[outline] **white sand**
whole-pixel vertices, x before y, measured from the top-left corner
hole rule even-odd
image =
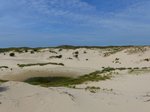
[[[58,53],[58,49],[51,49],[57,52],[57,54],[51,53],[50,54],[49,49],[44,49],[40,52],[34,54],[26,53],[14,53],[17,55],[14,57],[10,57],[8,53],[4,54],[0,54],[0,66],[7,66],[10,68],[0,68],[0,79],[6,79],[11,81],[4,83],[0,86],[0,112],[149,112],[150,110],[150,87],[149,89],[150,81],[150,72],[140,72],[139,75],[132,74],[128,74],[126,71],[120,74],[109,80],[97,82],[90,82],[86,84],[81,84],[76,87],[82,88],[86,88],[88,86],[93,86],[102,88],[95,93],[91,93],[90,91],[83,89],[56,88],[45,88],[37,86],[30,85],[22,82],[15,82],[17,81],[21,81],[30,77],[35,77],[42,76],[40,77],[51,76],[70,76],[75,77],[89,73],[101,69],[101,67],[138,67],[150,67],[150,61],[144,61],[144,59],[150,58],[150,47],[145,47],[147,51],[129,54],[129,52],[126,52],[135,48],[128,48],[107,57],[102,56],[109,50],[99,49],[85,49],[85,48],[73,50],[66,50],[64,49]],[[65,66],[54,65],[38,66],[27,67],[21,68],[16,65],[19,64],[42,63],[46,63],[51,62],[63,63]],[[49,56],[55,56],[58,55],[62,55],[63,57],[59,59],[50,59]],[[73,52],[79,51],[79,58],[73,57]],[[116,58],[119,58],[119,63],[114,63]],[[70,57],[71,59],[67,59]],[[83,52],[86,51],[86,53]]]
[[[93,85],[99,86],[102,88],[113,89],[113,91],[112,92],[105,90],[100,90],[96,93],[91,93],[88,91],[83,90],[85,89],[77,90],[79,89],[57,88],[45,88],[34,86],[19,82],[9,82],[2,85],[2,87],[7,87],[7,90],[0,92],[0,99],[1,105],[0,103],[0,108],[2,112],[101,112],[99,111],[108,112],[134,112],[132,111],[141,112],[149,112],[150,108],[150,102],[147,101],[150,100],[150,87],[149,89],[150,81],[150,76],[148,73],[147,75],[140,76],[142,75],[134,76],[125,76],[103,82],[101,82],[97,84],[90,84]]]

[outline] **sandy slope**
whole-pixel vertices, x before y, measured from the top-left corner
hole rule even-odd
[[[19,76],[20,81],[29,77],[37,76],[41,75],[46,76],[51,75],[49,76],[62,75],[64,76],[66,74],[70,76],[77,76],[86,74],[101,69],[101,67],[109,67],[107,66],[114,67],[148,67],[150,66],[150,62],[144,61],[144,59],[150,58],[150,47],[143,47],[143,49],[147,49],[144,51],[138,51],[134,50],[137,48],[127,48],[113,54],[113,53],[106,57],[104,57],[104,54],[106,54],[110,52],[113,52],[113,49],[95,49],[97,48],[90,49],[82,48],[73,50],[71,49],[64,49],[60,52],[59,49],[43,49],[39,51],[41,52],[36,52],[33,54],[30,53],[30,51],[23,53],[15,53],[15,57],[10,57],[9,54],[10,52],[2,53],[0,53],[0,66],[7,66],[10,68],[6,69],[0,69],[0,77],[1,79],[14,80],[18,80],[13,77]],[[36,66],[29,67],[23,68],[18,67],[17,64],[21,64],[40,63],[46,63],[49,62],[62,63],[65,65],[64,67],[56,65]],[[52,56],[58,56],[62,54],[62,58],[49,58]],[[78,51],[78,58],[74,57],[76,51]],[[118,62],[117,63],[116,58],[119,58]],[[54,52],[49,52],[49,51],[53,51]]]
[[[10,57],[9,54],[11,52],[0,53],[0,66],[7,66],[10,68],[0,68],[0,79],[5,79],[10,81],[2,84],[0,87],[0,112],[64,112],[122,112],[150,112],[150,91],[149,87],[150,83],[150,72],[142,72],[138,73],[139,75],[134,74],[130,74],[126,71],[120,73],[110,80],[103,81],[97,82],[90,82],[85,84],[77,85],[76,87],[81,89],[62,88],[45,88],[37,86],[30,85],[22,82],[15,82],[17,81],[21,81],[30,77],[34,77],[57,76],[68,76],[75,77],[93,72],[102,69],[102,67],[140,67],[150,67],[150,61],[145,61],[145,59],[150,59],[150,47],[145,47],[139,48],[129,47],[131,48],[126,48],[114,53],[112,49],[97,49],[95,48],[91,49],[83,48],[72,50],[74,49],[62,49],[60,52],[59,49],[43,49],[33,54],[29,52],[23,53],[15,53],[15,57]],[[19,64],[45,63],[48,62],[62,63],[66,66],[55,65],[35,66],[21,68],[16,65]],[[84,89],[88,86],[100,87],[101,89],[96,90],[96,94],[89,91]],[[52,56],[57,56],[62,54],[62,58],[49,58]],[[74,57],[76,51],[78,51],[78,58]],[[54,51],[56,53],[48,52],[50,51]],[[106,56],[105,55],[110,53],[110,55]]]
[[[37,87],[29,85],[24,83],[18,82],[9,82],[5,84],[1,87],[6,87],[8,90],[1,92],[1,95],[0,100],[1,98],[0,110],[3,112],[62,112],[70,112],[70,111],[74,112],[76,111],[74,102],[69,98],[69,96],[64,93],[60,93],[54,90],[45,88]]]
[[[2,92],[0,92],[0,108],[2,112],[94,112],[101,112],[99,111],[108,112],[134,112],[132,111],[141,112],[149,112],[150,108],[150,91],[149,87],[150,83],[150,77],[149,73],[144,75],[140,75],[136,76],[130,75],[126,75],[110,80],[104,82],[94,83],[90,85],[93,85],[100,86],[102,89],[95,93],[91,93],[87,90],[83,89],[79,89],[57,88],[44,88],[30,85],[20,82],[9,82],[5,83],[0,87],[6,87],[7,89]],[[113,91],[105,90],[106,88],[109,89],[113,89]]]

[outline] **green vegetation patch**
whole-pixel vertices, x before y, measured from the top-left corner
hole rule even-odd
[[[11,48],[0,48],[0,53],[8,52],[12,51],[20,53],[27,52],[29,51],[27,50],[32,50],[36,52],[40,51],[41,49],[45,49],[43,48],[35,48],[23,47],[19,47],[17,48],[13,47]]]
[[[82,76],[76,77],[78,78],[66,77],[38,77],[30,78],[24,81],[30,84],[36,85],[40,85],[46,87],[71,87],[72,85],[76,85],[91,81],[97,81],[111,79],[112,76],[110,75],[102,75],[102,74],[110,71],[110,69],[103,69],[102,71],[98,71]]]
[[[40,63],[28,64],[18,64],[19,67],[24,67],[35,66],[39,65],[40,66],[50,65],[48,64],[53,65],[57,65],[64,66],[64,64],[63,63],[59,63],[49,62],[47,63]]]
[[[110,79],[113,77],[112,73],[114,72],[112,71],[118,70],[122,71],[123,70],[135,71],[135,70],[137,71],[142,70],[146,70],[150,69],[148,67],[138,68],[139,67],[133,68],[123,68],[125,67],[119,68],[114,68],[108,67],[106,68],[102,67],[104,68],[100,71],[98,71],[92,72],[92,73],[77,77],[78,78],[68,77],[36,77],[30,78],[24,81],[24,82],[34,85],[39,85],[45,87],[75,87],[75,85],[82,84],[88,82],[100,81]],[[90,88],[90,90],[94,90],[95,92],[95,88]]]
[[[111,47],[113,48],[109,48],[105,49],[108,51],[104,53],[104,57],[107,57],[111,55],[119,52],[125,49],[125,47]]]
[[[7,82],[7,80],[1,80],[0,78],[0,84],[3,83]]]
[[[147,50],[146,46],[135,46],[137,47],[133,47],[131,48],[126,50],[125,52],[129,54],[130,54],[143,53],[147,51]]]

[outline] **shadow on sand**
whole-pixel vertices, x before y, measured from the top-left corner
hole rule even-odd
[[[3,92],[8,90],[8,88],[6,87],[0,87],[0,92]]]

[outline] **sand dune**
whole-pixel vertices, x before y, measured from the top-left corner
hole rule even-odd
[[[9,51],[0,53],[0,80],[8,80],[10,81],[1,84],[0,89],[0,111],[5,112],[101,112],[134,112],[132,111],[141,112],[150,112],[150,91],[149,87],[150,83],[150,49],[149,45],[144,47],[123,47],[89,48],[63,49],[65,48],[46,48],[37,50],[31,53],[32,49],[30,49],[26,52],[21,48],[22,52],[17,52],[14,50]],[[124,70],[116,70],[111,73],[113,77],[109,80],[93,82],[88,82],[81,84],[75,86],[75,88],[58,87],[48,87],[46,88],[38,86],[30,85],[26,83],[21,82],[29,78],[36,77],[54,77],[58,76],[65,77],[76,77],[91,73],[98,70],[102,70],[104,67],[121,68],[127,68]],[[15,53],[15,56],[10,56],[10,53]],[[138,68],[134,70],[129,68]],[[23,65],[18,67],[18,64]],[[147,69],[141,69],[145,67]],[[55,64],[50,64],[50,62],[53,63]]]

